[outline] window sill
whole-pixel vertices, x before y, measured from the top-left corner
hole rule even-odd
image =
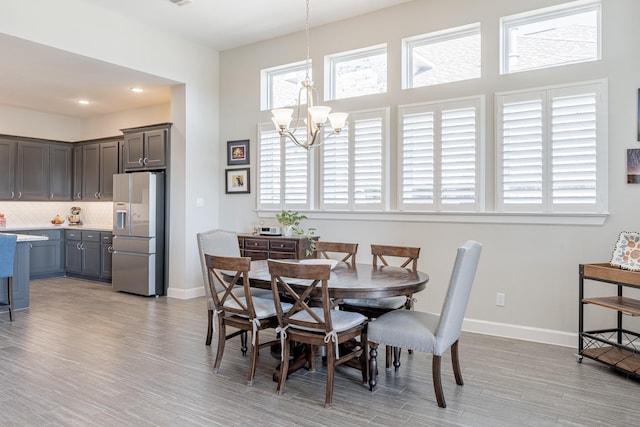
[[[399,211],[377,212],[369,211],[307,211],[299,210],[310,219],[330,220],[337,219],[341,220],[411,222],[440,223],[467,223],[490,224],[504,224],[577,225],[600,226],[605,223],[609,213],[514,213],[508,213],[486,212],[482,213],[460,212],[421,212]],[[272,218],[280,210],[255,210],[259,218]]]

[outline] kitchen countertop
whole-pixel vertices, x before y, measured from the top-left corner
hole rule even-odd
[[[81,230],[109,231],[112,231],[112,225],[70,225],[66,224],[58,225],[48,224],[46,225],[35,225],[13,226],[9,226],[5,228],[0,228],[0,232],[8,232],[12,231],[25,230],[39,230],[58,229]]]
[[[11,233],[4,233],[7,234],[15,234],[17,237],[17,243],[21,242],[38,241],[48,240],[48,237],[44,236],[34,235],[30,235]]]

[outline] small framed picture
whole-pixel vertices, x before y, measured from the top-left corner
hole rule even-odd
[[[249,140],[239,140],[237,141],[227,141],[227,165],[249,165]]]
[[[240,169],[226,169],[225,183],[226,187],[225,194],[235,194],[250,193],[250,173],[249,168],[242,168]]]
[[[640,149],[627,149],[627,183],[632,184],[640,184]]]

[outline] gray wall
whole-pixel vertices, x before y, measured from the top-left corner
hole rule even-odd
[[[360,261],[367,262],[370,258],[367,249],[371,242],[420,246],[422,250],[419,268],[429,273],[431,278],[427,290],[418,295],[417,309],[438,312],[445,294],[456,247],[468,239],[477,239],[485,245],[464,326],[466,330],[573,346],[577,345],[578,290],[577,281],[578,263],[609,262],[619,231],[639,231],[640,185],[626,185],[626,148],[639,148],[636,135],[637,91],[640,86],[639,28],[640,4],[637,0],[603,0],[603,61],[499,76],[499,17],[561,3],[556,0],[531,0],[526,2],[507,0],[472,0],[418,1],[314,29],[311,33],[311,51],[316,85],[322,94],[323,55],[384,43],[388,44],[389,61],[387,94],[344,100],[330,104],[339,112],[391,106],[392,153],[395,149],[397,105],[481,94],[486,94],[486,145],[489,159],[487,181],[489,191],[494,181],[494,92],[607,78],[609,99],[609,215],[603,225],[534,224],[528,219],[488,216],[482,219],[447,220],[434,216],[382,215],[377,216],[311,214],[303,226],[316,228],[322,239],[359,242],[361,247]],[[292,35],[222,52],[220,58],[220,169],[225,168],[224,147],[226,140],[251,139],[252,195],[220,195],[220,226],[232,230],[247,232],[258,219],[274,224],[273,213],[255,212],[256,142],[256,124],[270,121],[270,112],[260,112],[260,69],[305,59],[304,33]],[[481,79],[404,91],[400,89],[400,38],[463,25],[480,21],[482,28],[482,75]],[[595,323],[612,320],[611,313],[594,309],[591,317]],[[506,305],[500,308],[495,304],[497,292],[506,293]],[[607,287],[599,287],[595,292],[608,295]]]

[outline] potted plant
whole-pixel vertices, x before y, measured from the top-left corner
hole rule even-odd
[[[307,249],[307,256],[311,255],[315,250],[315,241],[313,237],[315,234],[315,228],[310,228],[306,231],[300,227],[301,221],[308,218],[304,215],[290,210],[284,210],[277,214],[276,213],[276,218],[280,224],[284,226],[284,233],[285,237],[291,237],[292,235],[307,236],[309,243],[309,249]]]

